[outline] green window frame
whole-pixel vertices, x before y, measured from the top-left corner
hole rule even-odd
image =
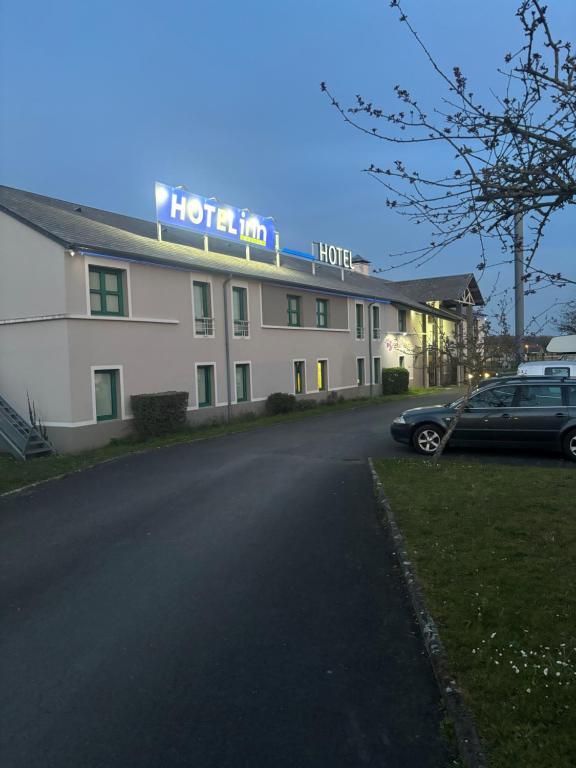
[[[247,288],[239,286],[233,286],[232,289],[233,328],[234,336],[248,336],[248,318],[247,295]]]
[[[96,421],[102,421],[113,420],[118,418],[118,372],[115,368],[111,370],[94,370],[94,382],[96,417]]]
[[[125,316],[125,311],[123,280],[124,270],[119,270],[90,265],[89,274],[90,314],[98,316]]]
[[[398,332],[406,332],[407,326],[407,310],[403,309],[398,309]]]
[[[198,403],[199,408],[209,407],[214,405],[214,365],[203,365],[201,366],[197,366],[197,381]]]
[[[294,361],[294,386],[296,395],[304,393],[305,389],[305,361]]]
[[[194,297],[194,311],[196,320],[201,320],[211,318],[210,293],[210,284],[205,282],[193,281]]]
[[[374,357],[373,362],[373,382],[376,384],[380,384],[381,378],[381,357]]]
[[[250,387],[249,364],[245,363],[240,364],[236,364],[235,368],[236,386],[236,400],[238,403],[243,402],[248,402],[250,399]]]
[[[293,327],[301,327],[301,296],[287,295],[287,304],[288,326]]]
[[[364,308],[362,304],[356,304],[356,339],[364,339]]]
[[[328,328],[328,300],[324,299],[316,299],[316,324],[318,328]]]
[[[365,384],[365,362],[364,358],[357,358],[357,385],[360,386]]]
[[[373,338],[378,339],[380,335],[380,307],[377,305],[372,307],[372,322]]]

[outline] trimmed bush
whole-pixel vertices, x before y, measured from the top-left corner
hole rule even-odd
[[[176,431],[183,428],[186,423],[188,392],[171,392],[131,395],[131,405],[134,417],[134,428],[139,437],[146,438],[158,436]]]
[[[399,394],[408,392],[409,386],[409,371],[405,368],[396,367],[392,368],[386,368],[382,370],[382,394]]]
[[[297,401],[294,395],[286,393],[277,392],[269,395],[266,402],[266,413],[269,415],[274,415],[292,412],[296,410],[297,406]]]

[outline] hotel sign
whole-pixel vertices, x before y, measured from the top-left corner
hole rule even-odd
[[[352,251],[339,247],[321,242],[317,243],[318,249],[318,258],[320,262],[326,263],[335,266],[352,270]]]
[[[155,187],[157,221],[162,224],[188,229],[200,234],[231,240],[242,244],[253,245],[272,250],[276,249],[276,236],[273,218],[259,216],[245,209],[239,209],[219,202],[212,198],[206,198],[183,189],[156,182]]]

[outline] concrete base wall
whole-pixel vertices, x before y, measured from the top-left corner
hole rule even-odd
[[[114,438],[125,438],[131,436],[133,429],[133,419],[106,421],[80,427],[47,427],[48,436],[58,452],[65,453],[74,453],[105,446]],[[209,407],[188,411],[187,422],[190,426],[223,423],[227,420],[228,410],[226,406]],[[265,413],[265,401],[253,401],[231,405],[231,418],[238,418],[252,414],[257,417]],[[336,394],[346,399],[370,396],[370,389],[368,385],[338,390]],[[318,403],[324,402],[329,392],[319,392],[298,396],[298,400],[308,400]],[[374,385],[374,395],[380,394],[380,385]]]

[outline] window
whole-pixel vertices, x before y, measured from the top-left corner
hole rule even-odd
[[[193,286],[194,302],[195,324],[195,334],[202,336],[212,336],[214,332],[214,323],[212,315],[211,307],[210,284],[206,282],[200,282],[194,281]]]
[[[364,308],[362,304],[356,304],[356,339],[364,339]]]
[[[287,310],[288,314],[288,326],[297,327],[301,326],[301,299],[299,296],[289,295],[287,296],[288,306]]]
[[[558,407],[562,405],[562,392],[560,386],[546,385],[535,385],[531,386],[520,386],[518,406],[521,407]]]
[[[381,361],[380,357],[375,357],[373,361],[373,382],[376,384],[380,384],[381,378]]]
[[[545,375],[556,376],[565,376],[570,377],[570,368],[566,366],[554,366],[552,367],[545,367],[544,372]]]
[[[233,318],[234,336],[241,337],[247,337],[249,334],[248,311],[247,306],[247,289],[242,287],[234,286],[232,290]]]
[[[93,315],[101,315],[124,316],[123,277],[123,271],[93,266],[89,266],[90,313]]]
[[[407,310],[399,309],[398,312],[398,332],[406,332],[407,328]]]
[[[474,408],[502,408],[511,407],[513,403],[516,388],[512,386],[502,386],[487,390],[479,393],[470,398],[469,403],[469,407]]]
[[[210,365],[197,366],[197,380],[198,402],[198,408],[206,407],[214,405],[214,366]]]
[[[399,367],[401,368],[405,368],[405,356],[399,356]]]
[[[111,420],[118,418],[117,407],[117,403],[118,399],[117,394],[117,370],[102,370],[94,372],[95,397],[96,409],[96,417],[97,421]]]
[[[236,364],[235,370],[236,376],[236,399],[238,403],[250,401],[250,387],[249,364],[243,363],[241,364]]]
[[[372,325],[373,339],[380,339],[380,306],[372,306]]]
[[[317,363],[317,381],[318,385],[317,387],[318,391],[323,391],[327,390],[327,360],[319,360]]]
[[[316,324],[318,328],[328,328],[328,301],[324,299],[316,299]]]
[[[303,394],[305,390],[305,361],[294,361],[294,384],[295,394]]]
[[[570,386],[566,389],[568,390],[567,395],[568,393],[568,404],[572,406],[576,406],[576,386]]]
[[[365,363],[364,358],[357,358],[357,385],[359,386],[365,384]]]

